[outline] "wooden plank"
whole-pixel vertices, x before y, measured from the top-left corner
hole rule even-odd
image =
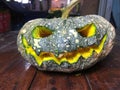
[[[28,69],[26,71],[23,65],[25,65],[25,62],[23,62],[19,61],[18,63],[17,61],[15,65],[14,63],[12,67],[12,64],[10,68],[9,66],[9,69],[5,71],[1,74],[0,75],[1,79],[0,77],[0,90],[28,90],[30,83],[31,85],[32,80],[34,77],[35,73],[35,69],[32,67],[31,67]],[[22,67],[21,65],[22,63]]]
[[[117,72],[120,70],[116,69],[111,69],[113,70],[108,69],[110,70],[106,69],[108,70],[104,69],[104,71],[102,70],[98,72],[87,75],[87,76],[89,79],[90,85],[91,83],[92,90],[119,90],[120,88],[120,73]]]
[[[40,89],[41,90],[88,90],[90,89],[88,84],[83,73],[83,75],[76,74],[74,73],[70,74],[60,73],[50,72],[46,72],[38,71],[36,76],[31,86],[30,90],[36,90]]]
[[[1,50],[0,51],[0,73],[9,65],[14,62],[13,58],[15,58],[18,53],[17,50],[17,46],[16,48],[15,43],[12,44],[8,46],[9,47],[4,48]]]
[[[16,42],[17,34],[16,32],[10,32],[6,33],[0,34],[0,49],[4,48],[4,47],[8,46],[13,43]]]
[[[18,32],[19,31],[8,31],[10,32],[0,33],[0,39],[3,38],[12,37],[13,36],[17,36]]]
[[[13,58],[17,60],[13,61],[15,62],[9,65],[8,66],[4,71],[0,73],[0,78],[1,76],[0,81],[0,90],[28,90],[33,79],[36,72],[35,68],[31,67],[30,66],[30,65],[23,60],[21,60],[23,59],[17,56],[16,58]]]
[[[116,44],[114,48],[110,54],[101,62],[100,62],[96,65],[87,71],[86,72],[86,78],[88,78],[88,82],[89,80],[91,86],[93,90],[104,90],[102,89],[107,90],[119,90],[120,88],[120,59],[119,61],[120,55],[119,56],[120,52],[118,48],[120,48],[120,45],[118,45]]]
[[[13,44],[8,46],[0,51],[0,90],[28,90],[33,79],[35,74],[36,74],[36,70],[33,66],[32,68],[31,65],[25,61],[19,53],[18,53],[16,44],[14,42]]]

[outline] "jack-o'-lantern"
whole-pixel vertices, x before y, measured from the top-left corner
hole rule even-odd
[[[112,25],[106,20],[102,17],[97,15],[88,15],[84,16],[75,17],[63,18],[43,19],[38,19],[32,20],[26,23],[21,29],[19,33],[17,41],[18,49],[24,58],[33,65],[37,67],[39,70],[54,71],[69,72],[76,71],[88,68],[88,67],[92,66],[107,55],[111,50],[113,46],[115,34],[115,31]]]

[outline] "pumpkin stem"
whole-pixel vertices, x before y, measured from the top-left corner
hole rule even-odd
[[[62,9],[62,17],[60,18],[64,18],[63,19],[68,17],[70,12],[80,1],[81,0],[72,0],[69,5]]]

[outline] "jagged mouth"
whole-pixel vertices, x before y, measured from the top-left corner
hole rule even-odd
[[[45,51],[40,52],[40,53],[38,56],[37,54],[33,48],[28,42],[26,38],[22,35],[22,42],[25,49],[26,54],[28,54],[34,57],[35,60],[39,66],[41,66],[43,62],[47,61],[51,61],[51,60],[58,64],[59,65],[63,62],[67,62],[71,64],[76,63],[79,59],[81,56],[83,59],[87,59],[90,58],[93,54],[95,51],[98,55],[99,54],[102,52],[107,36],[107,34],[105,34],[100,42],[100,44],[98,45],[93,45],[83,48],[77,48],[76,50],[69,52],[62,53],[57,56],[59,57],[56,57],[53,53],[49,52],[45,52]]]

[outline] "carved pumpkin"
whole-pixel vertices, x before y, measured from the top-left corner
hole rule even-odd
[[[96,15],[86,15],[88,16],[72,17],[65,19],[61,18],[47,19],[38,19],[32,20],[26,23],[22,28],[19,33],[17,41],[18,49],[24,58],[33,65],[37,67],[40,70],[54,71],[69,72],[76,71],[88,68],[92,66],[107,55],[111,50],[113,46],[115,35],[115,31],[112,25],[106,20],[100,16]]]

